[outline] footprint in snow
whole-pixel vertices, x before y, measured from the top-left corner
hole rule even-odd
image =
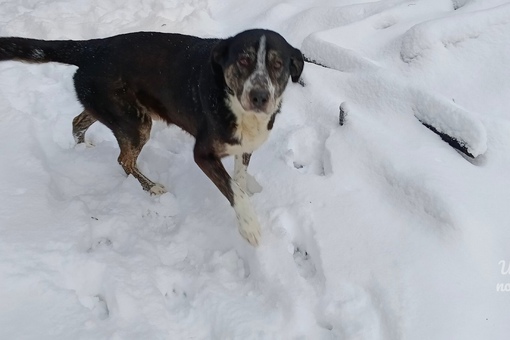
[[[325,138],[317,131],[313,128],[309,127],[304,127],[293,132],[288,141],[287,150],[284,155],[285,162],[291,167],[302,173],[307,174],[324,175],[324,163],[323,165],[324,146]]]
[[[87,251],[90,252],[92,252],[98,249],[112,248],[112,242],[110,239],[106,238],[100,238],[98,239],[94,240],[92,244]]]
[[[292,255],[298,272],[300,276],[308,280],[315,279],[309,282],[314,285],[322,282],[322,275],[317,275],[320,270],[320,258],[315,258],[319,253],[313,236],[313,232],[309,215],[304,209],[300,209],[296,206],[292,213],[288,208],[281,208],[275,209],[272,213],[273,217],[271,222],[273,234],[278,238],[288,243],[289,251]],[[296,216],[294,210],[303,212],[303,215]]]
[[[97,295],[95,298],[97,299],[94,304],[94,306],[92,310],[98,319],[102,320],[106,320],[109,316],[110,312],[106,301],[101,295]]]
[[[307,279],[315,276],[317,271],[314,263],[309,254],[306,250],[295,245],[293,257],[297,267],[299,274],[303,277]]]
[[[110,312],[107,303],[105,299],[102,295],[99,294],[94,296],[79,296],[78,298],[80,302],[84,307],[88,308],[97,319],[102,320],[106,320],[110,316]]]
[[[361,287],[350,283],[338,283],[337,288],[333,296],[329,296],[322,302],[319,315],[318,324],[324,328],[330,330],[335,337],[348,340],[355,339],[360,339],[373,340],[380,339],[381,334],[381,321],[370,292],[367,291]]]

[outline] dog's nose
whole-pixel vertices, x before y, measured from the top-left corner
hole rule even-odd
[[[269,91],[268,91],[264,89],[254,89],[250,91],[250,101],[254,108],[259,109],[264,109],[267,104],[269,100],[269,95],[270,97]]]

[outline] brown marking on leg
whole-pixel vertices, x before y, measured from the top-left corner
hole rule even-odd
[[[77,144],[84,143],[84,137],[87,130],[93,123],[97,121],[97,119],[91,115],[87,110],[85,110],[73,119],[73,135],[75,140]]]
[[[153,182],[141,173],[137,166],[137,159],[143,147],[150,137],[150,133],[152,122],[150,119],[144,119],[140,124],[136,131],[139,135],[135,136],[121,133],[115,133],[121,151],[119,156],[118,161],[128,175],[131,174],[139,181],[143,188],[145,190],[157,195],[165,193],[166,191],[162,185]]]

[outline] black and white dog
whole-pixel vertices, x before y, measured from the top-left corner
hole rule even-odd
[[[79,66],[73,78],[77,95],[85,110],[73,119],[73,134],[77,143],[83,143],[86,130],[97,120],[111,129],[120,146],[119,162],[127,174],[131,174],[138,179],[144,189],[153,194],[161,194],[166,191],[163,186],[153,182],[141,173],[136,164],[138,155],[149,138],[153,119],[160,119],[180,127],[195,137],[194,158],[197,164],[229,201],[235,210],[241,235],[253,245],[257,245],[260,237],[259,222],[249,201],[247,190],[247,168],[251,155],[267,138],[280,108],[283,93],[290,78],[297,83],[303,70],[304,60],[301,52],[292,46],[277,32],[257,29],[245,31],[227,39],[204,39],[192,36],[150,32],[140,32],[84,41],[49,41],[10,37],[0,39],[0,60],[15,60],[34,63],[57,62]],[[234,180],[230,177],[219,159],[228,155],[235,155]]]

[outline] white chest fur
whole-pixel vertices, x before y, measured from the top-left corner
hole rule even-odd
[[[257,113],[250,111],[245,111],[235,96],[230,96],[228,103],[232,111],[236,116],[237,122],[237,126],[233,136],[239,141],[239,144],[226,144],[224,152],[228,155],[240,155],[244,153],[251,153],[263,144],[267,139],[269,134],[268,125],[271,118],[271,115],[263,113]]]
[[[258,114],[249,112],[245,112],[237,117],[237,127],[234,136],[241,143],[239,144],[226,145],[226,149],[225,152],[230,155],[239,155],[243,153],[251,153],[262,145],[267,139],[269,134],[268,125],[270,118],[270,116],[266,114]]]

